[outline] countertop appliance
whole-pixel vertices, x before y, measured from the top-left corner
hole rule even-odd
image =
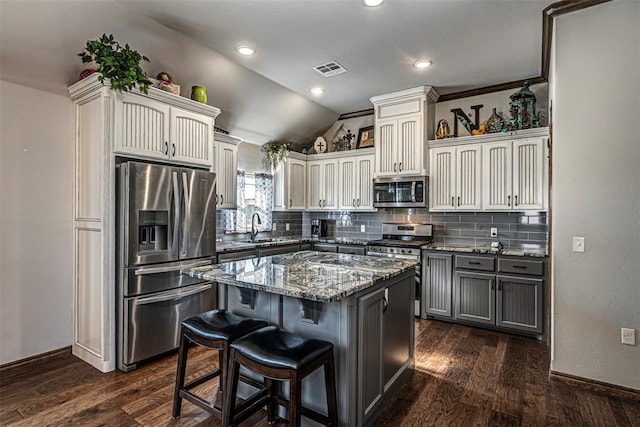
[[[311,219],[311,238],[321,238],[333,236],[335,235],[335,220],[317,219]]]
[[[422,267],[421,250],[423,246],[433,242],[433,227],[431,224],[415,223],[383,223],[382,228],[383,238],[381,239],[368,242],[367,251],[367,255],[416,260],[421,262],[416,266],[415,285],[415,306],[414,310],[415,316],[420,316],[421,308],[422,278]]]
[[[402,177],[380,178],[374,179],[374,192],[373,207],[427,207],[427,201],[428,177],[424,176],[400,176]]]
[[[207,171],[139,162],[123,162],[118,165],[116,174],[117,186],[117,296],[117,367],[126,372],[136,368],[138,362],[179,347],[180,323],[187,318],[214,308],[216,303],[216,289],[211,283],[180,275],[181,268],[210,264],[215,257],[216,187],[216,175]]]

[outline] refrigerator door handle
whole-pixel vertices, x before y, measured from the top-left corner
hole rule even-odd
[[[198,286],[190,290],[183,292],[177,291],[179,292],[174,291],[170,293],[162,295],[140,298],[135,301],[136,306],[168,301],[174,300],[178,300],[192,295],[197,294],[212,288],[212,283],[207,284]]]
[[[174,258],[178,257],[179,229],[180,221],[180,191],[179,189],[177,172],[173,171],[172,173],[173,195],[174,220],[172,234],[173,234],[172,241],[172,246],[171,253]]]
[[[181,257],[187,255],[189,232],[191,225],[191,195],[189,194],[188,179],[186,171],[182,171],[183,196],[184,202],[184,216],[181,233],[182,233],[182,244],[180,254]]]
[[[211,259],[206,261],[202,261],[190,264],[180,265],[176,266],[160,267],[140,268],[135,271],[135,276],[146,275],[168,272],[178,271],[184,268],[190,268],[207,265],[212,265]]]

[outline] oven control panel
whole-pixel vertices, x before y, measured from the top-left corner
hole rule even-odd
[[[391,247],[369,246],[367,251],[374,254],[384,255],[383,254],[395,255],[414,256],[420,258],[420,249],[408,248]]]

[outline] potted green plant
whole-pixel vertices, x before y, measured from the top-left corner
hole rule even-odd
[[[112,88],[120,92],[125,91],[130,91],[137,85],[140,91],[144,93],[148,93],[148,88],[151,83],[142,69],[140,65],[140,61],[150,61],[147,57],[130,48],[128,44],[123,47],[115,40],[112,34],[108,35],[104,34],[97,40],[88,40],[84,52],[78,54],[82,59],[82,63],[88,63],[94,61],[98,64],[97,72],[100,73],[99,81],[103,83],[105,78],[110,80]]]
[[[286,162],[289,152],[289,148],[288,144],[276,141],[270,141],[270,142],[263,144],[260,150],[265,154],[266,160],[273,171],[277,170],[282,163]]]

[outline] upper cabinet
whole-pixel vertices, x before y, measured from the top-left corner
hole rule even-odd
[[[242,139],[217,132],[215,134],[215,160],[213,170],[216,175],[216,186],[217,190],[216,195],[216,205],[217,209],[236,209],[237,205],[237,160],[238,146]]]
[[[336,178],[338,175],[338,159],[334,158],[322,160],[307,161],[307,208],[310,210],[338,210],[338,181]]]
[[[214,120],[219,113],[218,109],[173,95],[159,92],[163,95],[162,99],[156,99],[158,93],[150,91],[150,95],[129,92],[121,93],[113,92],[115,117],[113,122],[116,138],[114,138],[114,152],[119,155],[158,160],[197,166],[211,167],[214,160],[213,146]]]
[[[402,175],[427,175],[427,150],[425,144],[425,139],[433,136],[433,118],[437,96],[432,87],[422,86],[416,88],[372,97],[370,101],[374,104],[375,116],[375,177],[390,177]]]
[[[306,209],[306,161],[295,157],[298,154],[290,153],[288,160],[274,173],[274,202],[273,211],[297,211]]]
[[[519,131],[509,134],[503,133],[472,137],[465,137],[431,142],[429,151],[430,165],[430,211],[470,210],[499,211],[547,210],[547,197],[548,167],[547,152],[548,128],[539,128]]]
[[[481,186],[482,178],[481,174],[482,168],[482,146],[473,144],[448,147],[438,147],[430,150],[429,156],[430,160],[430,199],[429,206],[432,211],[442,211],[459,210],[476,211],[482,209]]]
[[[373,210],[373,182],[374,154],[348,157],[340,159],[339,164],[339,181],[340,183],[339,210]]]

